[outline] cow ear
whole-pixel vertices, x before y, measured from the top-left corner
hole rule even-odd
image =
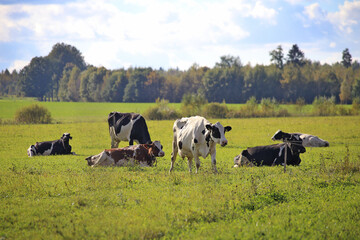
[[[224,128],[225,132],[228,132],[232,130],[232,127],[231,126],[227,126]]]
[[[210,131],[211,129],[212,131],[212,125],[211,124],[207,124],[206,127],[206,129]]]

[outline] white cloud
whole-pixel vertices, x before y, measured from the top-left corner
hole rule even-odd
[[[55,43],[62,42],[73,45],[81,51],[87,63],[114,69],[119,67],[138,66],[177,67],[186,69],[196,62],[200,65],[213,66],[220,56],[227,54],[239,56],[244,63],[251,62],[252,64],[261,63],[267,64],[270,58],[268,52],[278,46],[264,44],[265,40],[257,45],[248,43],[252,32],[263,30],[263,26],[275,27],[278,15],[291,14],[287,12],[287,4],[282,4],[280,8],[278,2],[271,0],[259,0],[255,1],[245,0],[219,0],[211,1],[181,0],[173,1],[155,0],[151,1],[135,0],[112,1],[104,0],[88,0],[71,2],[67,1],[63,4],[36,4],[0,5],[0,43],[26,43],[37,51],[34,56],[47,55]],[[304,6],[303,17],[307,17],[306,24],[323,21],[330,21],[330,16],[341,19],[338,24],[334,19],[333,24],[347,30],[357,31],[354,21],[359,21],[360,12],[350,12],[348,4],[355,9],[358,2],[346,2],[335,15],[327,14],[318,3],[310,4],[309,1],[291,0],[292,3]],[[250,23],[260,22],[256,30]],[[286,41],[286,40],[274,37],[275,41]],[[325,46],[336,47],[328,42]],[[16,57],[21,60],[28,57]]]
[[[336,47],[336,43],[335,42],[331,42],[329,45],[329,47],[334,48]]]
[[[193,51],[207,45],[218,45],[225,41],[238,41],[249,36],[249,32],[234,21],[234,14],[242,14],[243,11],[233,11],[235,5],[237,10],[244,10],[244,4],[237,4],[232,1],[222,2],[199,3],[195,1],[177,1],[171,2],[153,1],[149,2],[145,1],[126,2],[123,4],[136,4],[141,6],[137,12],[128,12],[112,4],[112,2],[90,0],[63,4],[21,5],[1,5],[0,12],[0,18],[4,26],[0,28],[1,41],[33,41],[40,46],[36,48],[48,49],[50,44],[54,44],[58,41],[69,43],[80,43],[76,47],[82,48],[86,61],[97,65],[102,64],[107,67],[126,60],[121,61],[117,53],[121,51],[133,55],[152,55],[169,53],[175,54],[179,51]],[[262,18],[261,12],[269,20],[274,14],[258,2],[253,9],[253,17]],[[19,16],[14,18],[14,14]]]
[[[338,12],[330,13],[328,15],[328,20],[341,31],[349,34],[353,32],[356,27],[357,32],[360,27],[359,28],[360,14],[360,1],[356,1],[350,2],[346,1],[345,0],[344,5],[339,5],[339,10]]]
[[[305,6],[304,14],[308,16],[310,20],[322,21],[326,19],[326,12],[322,10],[322,9],[319,4],[320,3],[315,3],[308,6]]]
[[[261,3],[263,2],[257,1],[255,5],[251,11],[250,14],[252,17],[259,19],[267,20],[268,22],[272,24],[276,24],[276,19],[277,11],[271,8],[268,8]]]
[[[9,71],[12,72],[14,70],[20,71],[21,69],[30,63],[30,60],[15,60],[9,68]]]
[[[360,17],[360,1],[352,1],[354,2],[345,1],[343,5],[339,5],[339,11],[335,12],[330,12],[328,13],[322,9],[319,3],[314,3],[305,7],[303,13],[307,16],[309,20],[313,21],[316,23],[325,22],[323,21],[329,22],[337,29],[343,33],[350,34],[360,29],[359,25]]]
[[[287,0],[285,1],[293,5],[298,5],[303,3],[305,1],[303,0]]]

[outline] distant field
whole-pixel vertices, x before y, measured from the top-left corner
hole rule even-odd
[[[220,122],[233,128],[226,136],[229,142],[229,146],[216,148],[219,174],[212,174],[210,157],[201,160],[202,165],[198,174],[188,174],[186,161],[178,158],[173,174],[169,174],[173,121],[147,121],[152,140],[160,140],[166,154],[164,158],[158,158],[157,166],[153,168],[125,167],[121,168],[108,167],[90,168],[84,158],[110,147],[110,139],[105,116],[112,110],[135,112],[142,112],[150,105],[144,104],[89,103],[39,103],[47,106],[56,120],[63,123],[43,125],[0,125],[0,239],[212,239],[358,239],[360,232],[360,116],[336,117],[303,117],[211,120]],[[233,158],[247,147],[275,143],[269,139],[277,129],[315,134],[330,142],[330,148],[307,148],[307,152],[301,155],[302,163],[297,167],[289,167],[284,175],[282,167],[233,168]],[[70,143],[77,155],[65,156],[27,157],[26,149],[37,141],[52,140],[60,137],[63,132],[70,132],[73,138]],[[8,104],[3,99],[0,103],[0,117],[4,119],[12,116],[21,103]],[[128,145],[122,141],[121,146]]]
[[[73,122],[83,122],[106,121],[109,113],[113,111],[128,112],[136,112],[143,113],[146,109],[155,104],[156,103],[103,103],[81,102],[35,102],[38,104],[47,107],[51,113],[52,116],[56,122],[68,123]],[[21,108],[28,105],[32,104],[36,101],[32,101],[12,100],[7,99],[3,100],[0,100],[0,119],[7,120],[13,119],[16,111]],[[178,104],[171,104],[169,105],[175,108],[181,106]]]
[[[106,121],[106,117],[111,111],[144,113],[150,107],[155,105],[155,103],[110,103],[102,102],[104,103],[81,102],[39,102],[33,99],[28,99],[7,98],[3,99],[0,99],[0,119],[7,120],[13,120],[16,111],[25,106],[35,103],[44,106],[48,108],[55,122],[67,123],[76,122],[83,122]],[[291,114],[297,116],[309,115],[313,109],[312,105],[305,105],[300,113],[295,105],[283,105],[285,104],[279,106],[286,109]],[[238,110],[245,104],[227,104],[228,108],[234,110]],[[180,111],[181,107],[181,103],[170,103],[169,106]],[[351,108],[351,105],[344,105],[347,109]]]

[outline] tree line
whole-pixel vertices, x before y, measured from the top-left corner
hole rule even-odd
[[[336,102],[351,103],[353,99],[360,97],[360,64],[353,60],[348,48],[343,51],[342,61],[330,65],[306,59],[303,51],[295,43],[285,56],[281,45],[268,53],[272,64],[252,66],[248,64],[244,65],[238,57],[229,55],[220,57],[220,61],[212,68],[204,67],[194,64],[187,70],[171,69],[153,69],[149,67],[133,67],[111,70],[86,64],[80,51],[73,46],[62,43],[56,43],[46,57],[34,57],[29,64],[18,72],[14,70],[11,74],[7,69],[0,73],[0,96],[12,95],[38,98],[40,100],[62,101],[119,102],[153,102],[157,99],[166,99],[172,102],[181,102],[184,96],[191,94],[203,96],[209,102],[244,103],[253,96],[257,99],[272,98],[279,102],[294,102],[300,99],[308,103],[312,103],[316,97],[334,97]]]

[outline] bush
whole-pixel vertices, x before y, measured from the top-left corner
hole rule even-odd
[[[275,99],[273,98],[274,99],[267,98],[263,98],[261,101],[260,105],[261,109],[258,115],[262,117],[272,117],[277,115],[276,113],[276,109],[277,109],[279,105]]]
[[[285,109],[280,108],[278,103],[275,99],[265,98],[262,99],[260,104],[259,105],[257,102],[255,97],[251,97],[246,103],[246,104],[237,111],[228,111],[227,116],[229,118],[243,118],[264,117],[286,117],[290,116],[289,112]]]
[[[280,108],[276,113],[276,117],[287,117],[291,116],[287,109]]]
[[[25,124],[47,124],[52,122],[51,114],[50,113],[48,109],[42,106],[40,106],[36,104],[32,104],[32,105],[27,106],[20,109],[15,113],[15,121],[16,123]]]
[[[296,100],[296,111],[301,113],[302,112],[304,107],[306,103],[304,98],[300,97]]]
[[[177,119],[181,117],[181,116],[176,110],[169,107],[168,105],[169,101],[167,100],[162,99],[162,100],[157,99],[156,101],[157,105],[153,107],[151,107],[144,112],[144,117],[150,120],[168,120]]]
[[[352,103],[351,114],[354,115],[359,115],[360,113],[360,99],[359,97],[354,99],[353,99]]]
[[[249,98],[244,106],[240,108],[241,109],[237,111],[233,111],[233,110],[228,112],[227,117],[232,118],[246,118],[257,117],[258,109],[258,104],[256,99],[253,95],[253,97]]]
[[[203,115],[209,118],[224,118],[228,115],[227,114],[229,111],[225,103],[222,104],[218,103],[209,103],[211,104],[206,104],[203,108],[202,113]]]
[[[190,116],[201,115],[203,106],[208,103],[207,102],[206,97],[200,94],[185,94],[182,99],[182,109],[181,107],[182,113],[183,115],[188,117]]]
[[[316,97],[313,102],[313,115],[318,116],[332,116],[337,115],[337,111],[335,101],[335,97],[328,98],[324,97]]]

